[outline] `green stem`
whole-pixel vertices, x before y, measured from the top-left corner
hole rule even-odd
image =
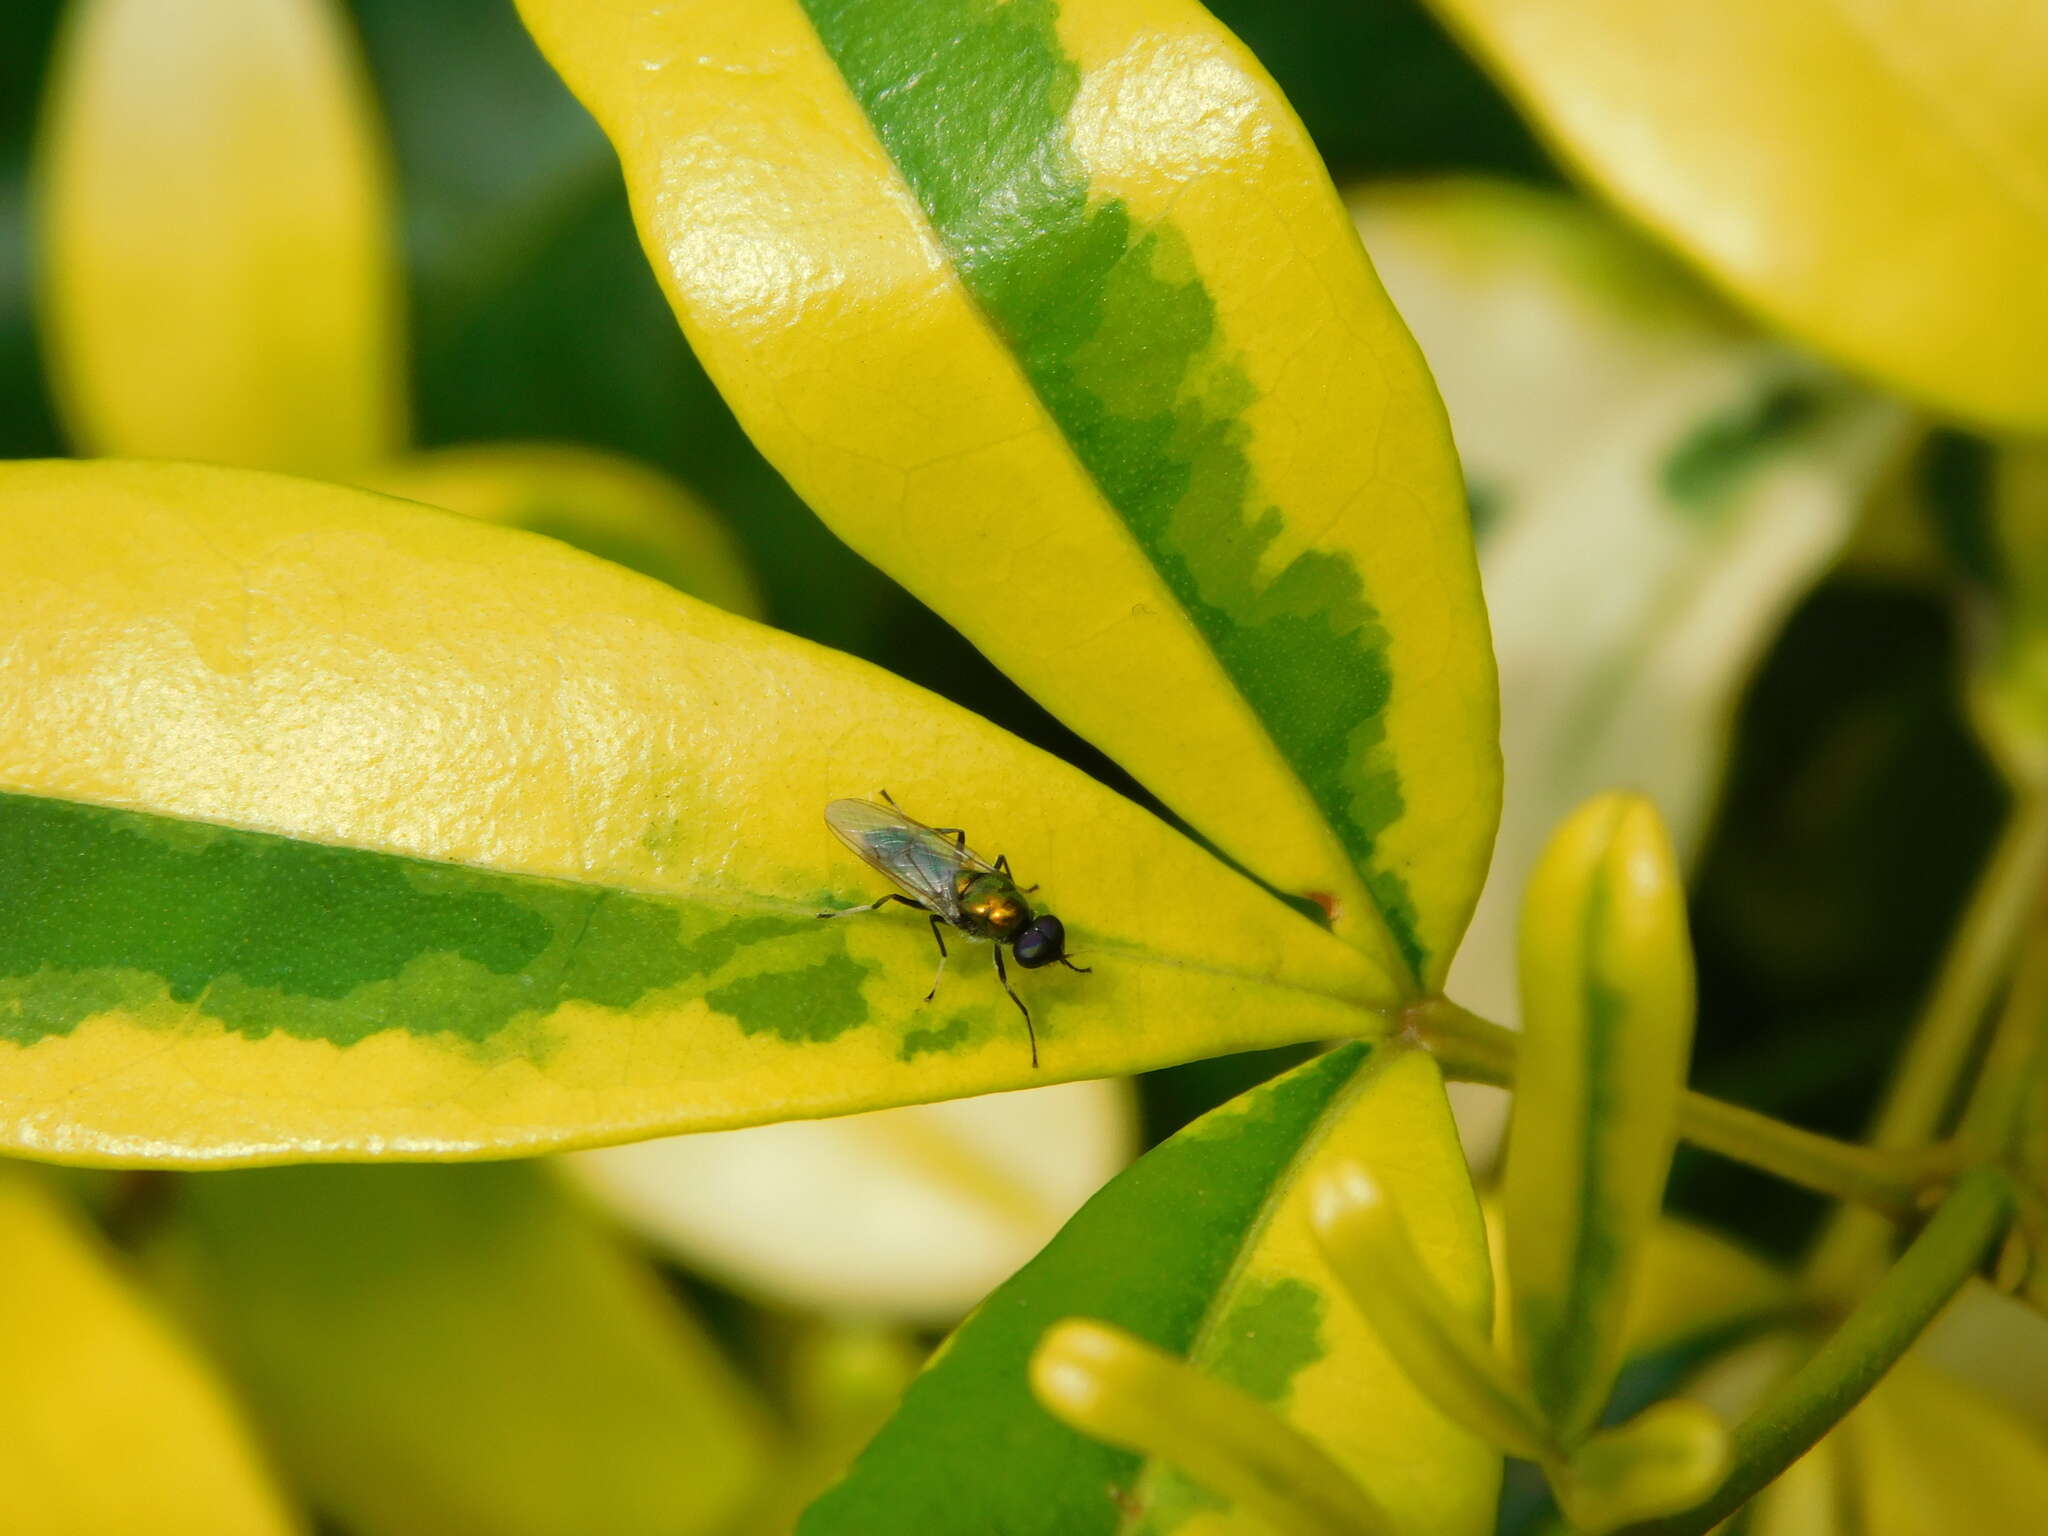
[[[1743,1163],[1813,1191],[1857,1204],[1873,1213],[1896,1220],[1910,1217],[1923,1208],[1922,1196],[1929,1185],[1953,1172],[1955,1160],[1941,1147],[1905,1157],[1865,1147],[1792,1126],[1760,1112],[1690,1092],[1680,1106],[1681,1137],[1700,1148]]]
[[[2044,897],[2028,927],[2036,942],[2023,947],[2011,987],[1993,1029],[1992,1037],[1959,1124],[1959,1140],[1978,1161],[1992,1161],[2006,1154],[2016,1132],[2027,1094],[2036,1074],[2048,1070],[2048,897]]]
[[[2028,790],[2016,804],[1956,928],[1925,1008],[1894,1073],[1892,1086],[1874,1122],[1870,1143],[1877,1150],[1896,1150],[1925,1144],[1937,1136],[1977,1041],[1988,1004],[2006,974],[2010,957],[2048,871],[2048,794]],[[1888,1230],[1861,1210],[1839,1211],[1816,1247],[1808,1268],[1809,1278],[1823,1293],[1851,1293],[1879,1262],[1891,1239]]]
[[[2032,794],[2015,808],[1957,928],[1921,1020],[1898,1065],[1890,1093],[1875,1122],[1870,1140],[1879,1147],[1903,1147],[1925,1142],[1937,1133],[1975,1043],[1986,1007],[2004,975],[2009,958],[2048,871],[2048,795]]]
[[[1727,1477],[1705,1502],[1679,1515],[1630,1527],[1627,1536],[1704,1536],[1771,1482],[1839,1423],[1889,1370],[1974,1272],[2011,1217],[2014,1193],[2007,1179],[1995,1169],[1980,1168],[1963,1175],[1907,1250],[1819,1349],[1732,1432],[1733,1462]]]
[[[1903,1155],[1877,1151],[1790,1126],[1769,1116],[1689,1091],[1680,1104],[1680,1134],[1693,1144],[1830,1197],[1854,1202],[1895,1219],[1910,1216],[1920,1208],[1926,1187],[1955,1170],[1953,1159],[1940,1150]],[[1511,1088],[1519,1037],[1512,1031],[1441,999],[1417,1006],[1408,1016],[1407,1027],[1415,1039],[1434,1054],[1448,1076]]]

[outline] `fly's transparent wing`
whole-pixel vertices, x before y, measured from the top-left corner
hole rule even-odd
[[[957,844],[954,838],[907,816],[892,807],[854,798],[831,801],[824,812],[827,825],[850,850],[908,894],[950,921],[959,915],[956,878],[962,868],[989,869],[983,861]]]

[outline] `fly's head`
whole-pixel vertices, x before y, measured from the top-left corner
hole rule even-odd
[[[1061,920],[1050,914],[1043,914],[1030,921],[1016,936],[1013,942],[1013,952],[1018,963],[1029,970],[1065,960],[1065,931]]]

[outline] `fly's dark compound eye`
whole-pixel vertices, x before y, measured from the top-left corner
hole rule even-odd
[[[1059,919],[1048,914],[1037,918],[1018,935],[1012,948],[1018,964],[1028,969],[1034,969],[1062,960],[1065,950],[1064,926]]]

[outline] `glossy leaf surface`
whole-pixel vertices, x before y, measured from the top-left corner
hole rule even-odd
[[[1652,799],[1688,865],[1707,831],[1739,694],[1786,615],[1843,546],[1864,496],[1905,437],[1905,412],[1753,334],[1653,247],[1583,200],[1496,182],[1451,179],[1354,191],[1350,203],[1380,273],[1422,346],[1447,401],[1473,502],[1481,568],[1500,668],[1505,796],[1492,868],[1452,974],[1449,994],[1487,1018],[1516,1019],[1515,924],[1527,878],[1554,828],[1590,794],[1625,785]]]
[[[111,1532],[147,1531],[165,1536],[290,1536],[302,1528],[270,1482],[251,1435],[221,1382],[120,1271],[113,1253],[35,1172],[7,1167],[0,1177],[0,1360],[5,1363],[6,1391],[0,1398],[0,1529],[44,1536],[105,1536]]]
[[[1499,1459],[1441,1416],[1405,1377],[1337,1287],[1310,1230],[1307,1206],[1315,1173],[1344,1157],[1370,1163],[1401,1196],[1426,1267],[1454,1304],[1483,1327],[1490,1295],[1479,1218],[1433,1062],[1419,1055],[1355,1045],[1341,1048],[1219,1109],[1145,1156],[1081,1210],[1052,1244],[963,1324],[850,1475],[806,1515],[803,1536],[875,1531],[1223,1532],[1242,1525],[1215,1496],[1172,1470],[1082,1437],[1047,1415],[1030,1396],[1025,1367],[1047,1329],[1068,1316],[1095,1318],[1132,1332],[1276,1409],[1341,1465],[1402,1528],[1454,1534],[1491,1530]]]
[[[12,649],[1,689],[0,1145],[66,1161],[216,1163],[535,1150],[888,1106],[1125,1071],[1282,1041],[1378,1031],[1396,987],[1365,958],[1087,777],[886,673],[728,615],[554,542],[351,490],[201,467],[49,463],[0,466],[0,607]],[[815,917],[875,897],[876,878],[838,847],[819,820],[828,799],[882,788],[1013,859],[1095,969],[1012,974],[1036,1011],[1045,1070],[1033,1073],[1015,1010],[970,944],[931,1008],[932,935],[915,914]]]
[[[70,437],[91,454],[201,459],[313,474],[342,475],[393,450],[405,431],[400,320],[387,176],[373,102],[340,7],[329,0],[86,0],[73,7],[41,137],[41,296],[49,359]]]
[[[1516,1093],[1503,1182],[1503,1223],[1513,1292],[1515,1345],[1537,1399],[1569,1444],[1597,1423],[1622,1360],[1628,1299],[1655,1225],[1677,1136],[1679,1102],[1687,1078],[1694,1016],[1694,977],[1682,882],[1656,811],[1639,797],[1614,794],[1593,799],[1561,827],[1531,880],[1524,907],[1521,962],[1526,1037],[1518,1055]]]
[[[747,1292],[843,1315],[951,1323],[1038,1250],[1078,1205],[1129,1160],[1135,1138],[1135,1105],[1126,1083],[1095,1081],[819,1120],[664,1138],[580,1154],[570,1165],[599,1202],[679,1259]],[[506,444],[416,454],[384,467],[364,482],[374,488],[561,539],[736,612],[759,616],[755,585],[731,540],[706,507],[668,478],[623,459],[574,449]]]
[[[1136,1132],[1132,1093],[1123,1083],[1102,1080],[845,1117],[653,1140],[576,1155],[577,1175],[613,1209],[659,1244],[738,1289],[843,1314],[951,1324],[1042,1247],[1081,1203],[1130,1160]]]
[[[747,6],[532,0],[521,8],[546,53],[619,146],[645,243],[693,344],[757,443],[846,541],[922,597],[1015,679],[1262,879],[1332,910],[1337,928],[1391,970],[1440,983],[1482,875],[1499,790],[1492,666],[1455,465],[1429,376],[1371,273],[1300,125],[1248,54],[1193,1],[771,0]]]
[[[1608,196],[1695,261],[1708,276],[1780,329],[1942,412],[2001,429],[2038,432],[2048,427],[2048,378],[2037,362],[2048,344],[2048,126],[2048,13],[2026,0],[1953,7],[1930,0],[1732,0],[1712,7],[1636,0],[1433,0],[1575,166]]]
[[[617,1536],[693,1536],[725,1531],[763,1490],[770,1436],[765,1413],[650,1270],[568,1198],[540,1163],[451,1168],[298,1168],[210,1175],[181,1181],[157,1257],[169,1288],[234,1373],[283,1461],[321,1509],[363,1536],[448,1536],[452,1531],[537,1536],[587,1529]]]

